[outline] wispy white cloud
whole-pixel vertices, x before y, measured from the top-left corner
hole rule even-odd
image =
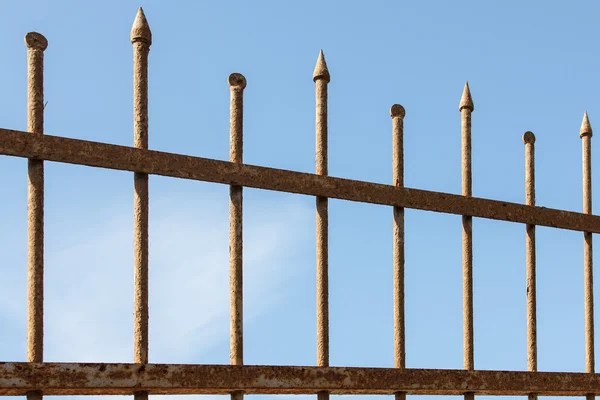
[[[175,198],[151,202],[150,249],[150,362],[202,363],[204,354],[216,345],[227,343],[229,327],[228,207],[227,199],[210,196],[193,205]],[[95,362],[132,362],[133,273],[132,268],[132,221],[130,215],[119,215],[98,226],[83,227],[79,232],[64,232],[60,247],[46,249],[45,331],[45,360],[50,361]],[[284,298],[287,288],[286,282],[301,272],[300,265],[289,266],[291,253],[306,248],[314,215],[312,209],[300,201],[273,202],[255,201],[246,206],[244,221],[244,252],[245,324],[249,324],[272,306],[272,302]],[[12,308],[5,303],[9,295],[21,295],[22,287],[10,288],[0,283],[2,318],[24,321],[24,307]],[[25,333],[22,327],[11,331],[6,340],[18,339],[10,335]],[[228,362],[228,354],[223,354],[223,362]],[[271,296],[260,296],[268,290]]]
[[[210,208],[194,212],[188,208],[179,210],[176,218],[164,219],[156,224],[156,241],[160,243],[154,256],[156,264],[151,279],[153,294],[151,305],[153,323],[151,323],[152,361],[169,362],[199,362],[203,352],[214,344],[228,340],[229,324],[229,287],[227,202],[221,202],[216,207],[220,212]],[[313,215],[311,211],[300,203],[261,203],[247,208],[244,220],[244,318],[246,324],[268,310],[279,295],[284,295],[287,288],[285,283],[301,271],[290,267],[286,253],[306,244]],[[228,354],[224,354],[223,362],[228,362]],[[260,295],[268,291],[271,295],[267,297]]]

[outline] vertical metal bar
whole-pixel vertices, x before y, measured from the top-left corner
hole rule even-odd
[[[316,278],[317,330],[317,366],[329,367],[329,329],[328,284],[328,199],[323,197],[316,197]],[[328,175],[328,112],[327,108],[328,96],[328,84],[330,80],[330,76],[324,56],[321,49],[313,75],[313,80],[316,84],[316,174],[323,175]],[[327,400],[329,396],[328,392],[319,392],[317,400]]]
[[[586,364],[586,372],[591,373],[595,373],[594,334],[594,315],[593,292],[593,257],[592,232],[584,232],[584,298],[585,332]],[[592,214],[591,154],[591,146],[592,130],[587,113],[585,111],[580,131],[580,137],[582,140],[583,207],[583,213],[588,214]],[[585,397],[590,400],[594,399],[595,395],[589,394]]]
[[[474,340],[473,327],[473,286],[472,263],[472,216],[462,216],[462,252],[463,274],[463,315],[464,337],[464,369],[469,370],[474,370],[474,353],[473,344]],[[459,107],[461,114],[461,136],[462,196],[472,196],[471,150],[471,113],[475,110],[468,83],[466,81]],[[472,400],[475,396],[471,393],[465,393],[465,400]]]
[[[404,208],[394,206],[393,211],[394,226],[393,249],[393,286],[394,308],[394,363],[396,368],[405,369],[405,301],[404,297],[405,261],[404,242],[405,244],[404,225]],[[403,139],[403,120],[405,116],[405,108],[398,104],[394,104],[390,110],[392,121],[393,182],[396,187],[404,187],[404,162]],[[395,394],[395,400],[406,400],[406,393],[400,392]]]
[[[242,227],[243,187],[231,185],[230,190],[230,321],[230,364],[235,365],[243,365],[243,232]],[[238,73],[234,73],[229,76],[228,81],[230,88],[230,161],[239,164],[243,163],[243,92],[247,83],[245,77]],[[231,396],[232,400],[241,400],[244,392],[233,392]]]
[[[27,358],[29,362],[43,362],[43,354],[44,274],[44,165],[42,160],[28,159],[28,339]],[[48,45],[47,39],[42,34],[31,32],[25,35],[25,43],[28,49],[28,131],[34,134],[43,134],[44,128],[44,87],[43,83],[44,51]],[[40,390],[27,393],[28,400],[38,400],[42,398]]]
[[[148,364],[148,325],[149,321],[148,298],[148,222],[149,208],[148,175],[141,173],[134,173],[134,363]],[[131,30],[130,37],[133,46],[134,92],[134,147],[148,150],[148,55],[152,41],[151,31],[143,11],[140,6]],[[146,400],[148,396],[148,391],[139,391],[134,394],[135,400]]]
[[[535,225],[527,224],[526,227],[526,296],[527,304],[526,309],[527,317],[528,371],[537,372],[537,340],[536,295],[536,264]],[[535,206],[535,164],[534,153],[535,135],[528,131],[523,136],[523,141],[525,145],[525,181],[526,205]],[[537,395],[533,393],[528,396],[529,400],[533,400],[537,399]]]

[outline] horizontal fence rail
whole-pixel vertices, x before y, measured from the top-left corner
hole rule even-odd
[[[500,201],[380,184],[291,171],[175,154],[163,152],[47,135],[34,135],[14,130],[0,129],[0,154],[95,167],[240,186],[375,204],[461,215],[595,233],[600,233],[600,216]]]
[[[130,395],[142,388],[153,394],[227,394],[233,391],[242,390],[247,394],[309,394],[324,391],[334,394],[392,394],[400,391],[415,395],[460,395],[466,391],[480,395],[526,395],[534,391],[540,395],[563,396],[582,396],[590,393],[600,395],[600,375],[583,373],[543,372],[524,372],[506,371],[378,368],[228,365],[136,364],[40,363],[0,363],[0,395],[21,395],[40,387],[44,387],[44,393],[51,395]]]

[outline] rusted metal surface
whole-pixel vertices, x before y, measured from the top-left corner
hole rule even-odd
[[[0,154],[111,169],[129,171],[194,180],[249,187],[285,192],[391,206],[500,220],[579,231],[600,233],[600,216],[506,202],[410,188],[402,188],[394,186],[271,168],[182,155],[47,135],[30,135],[24,132],[0,128]]]
[[[29,362],[43,362],[43,329],[44,297],[44,171],[43,160],[29,158],[28,163],[28,335],[27,358]],[[44,51],[49,44],[42,34],[31,32],[25,36],[25,43],[28,49],[28,129],[32,135],[42,135],[44,130],[44,85],[43,81],[44,57]]]
[[[527,340],[528,350],[527,354],[528,364],[528,370],[533,372],[537,371],[537,329],[536,306],[536,258],[535,235],[535,225],[527,224],[526,227],[526,303],[527,325]],[[535,206],[535,164],[534,153],[535,135],[528,131],[523,136],[523,141],[525,145],[525,199],[527,205]],[[537,395],[532,393],[528,396],[530,400],[537,400]]]
[[[537,371],[537,352],[536,307],[536,258],[535,235],[535,225],[527,224],[526,227],[526,289],[527,305],[526,309],[527,319],[528,364],[528,371]],[[534,145],[536,139],[534,134],[528,131],[523,136],[523,141],[525,145],[525,193],[526,205],[535,206],[535,174]]]
[[[317,347],[317,366],[329,366],[329,299],[328,270],[328,197],[316,196],[316,303]],[[328,176],[328,84],[330,80],[330,76],[324,55],[321,49],[313,74],[316,90],[316,175]],[[326,392],[318,392],[318,400],[328,400],[330,395]]]
[[[404,231],[404,207],[393,206],[393,277],[394,319],[394,364],[396,368],[404,369],[406,364],[405,351],[405,299],[404,294],[405,270],[405,257],[404,246],[405,242]],[[392,119],[392,164],[393,184],[397,187],[404,187],[404,161],[403,138],[403,122],[405,115],[405,108],[398,104],[394,104],[390,110],[390,115]],[[395,400],[406,400],[406,392],[399,392],[395,394]]]
[[[0,363],[0,395],[22,395],[28,391],[43,388],[46,395],[130,395],[142,388],[152,394],[226,394],[240,389],[249,394],[309,394],[324,391],[334,394],[391,394],[399,392],[423,395],[457,395],[467,392],[479,395],[526,395],[533,392],[543,395],[564,396],[582,396],[592,390],[592,394],[600,395],[600,375],[584,373],[444,370],[418,369],[279,366],[184,365],[172,364],[126,364]]]
[[[592,234],[589,232],[584,232],[584,296],[585,336],[586,366],[586,372],[591,373],[595,373],[594,336],[594,315],[593,292],[593,255]],[[580,135],[582,142],[583,208],[584,214],[592,214],[591,152],[591,147],[592,129],[586,112],[583,119],[580,131]],[[587,400],[591,400],[595,397],[591,394],[587,394]]]
[[[328,197],[317,196],[316,201],[316,267],[317,297],[316,301],[317,307],[317,366],[329,366],[329,330],[328,307]],[[316,88],[316,175],[328,176],[328,123],[327,109],[328,95],[327,86],[330,80],[330,76],[323,52],[321,51],[314,71],[313,78]]]
[[[243,229],[243,187],[238,185],[231,185],[230,190],[230,301],[230,364],[235,365],[243,365]],[[245,77],[237,72],[229,75],[228,82],[230,89],[230,161],[239,164],[243,164],[243,92],[247,83]],[[240,400],[244,397],[242,392],[236,391],[231,394],[232,400]]]
[[[134,177],[134,333],[134,363],[148,364],[149,337],[148,272],[149,264],[149,199],[148,174],[135,172]],[[130,39],[133,46],[133,71],[134,123],[133,127],[134,147],[141,149],[148,149],[148,55],[152,41],[152,36],[148,23],[141,7],[140,6],[130,33]],[[145,390],[134,391],[134,400],[148,400],[148,392]]]
[[[591,190],[591,126],[586,112],[580,131],[583,154],[583,214],[535,206],[534,134],[525,132],[526,203],[518,204],[472,197],[471,134],[471,115],[475,108],[467,82],[460,102],[462,190],[460,195],[404,188],[403,125],[406,110],[396,103],[391,108],[393,147],[393,184],[387,185],[328,177],[328,87],[330,76],[322,50],[313,73],[316,90],[316,174],[309,174],[243,164],[243,95],[247,80],[239,73],[230,74],[230,162],[148,150],[148,57],[153,35],[140,7],[130,33],[133,50],[134,146],[126,147],[44,135],[43,59],[48,40],[34,31],[25,36],[28,53],[28,132],[0,129],[0,154],[28,158],[28,363],[0,363],[0,395],[26,395],[29,400],[41,400],[43,395],[133,395],[135,400],[147,400],[149,394],[230,394],[233,400],[242,400],[245,394],[317,394],[318,400],[327,400],[331,394],[394,394],[396,400],[405,400],[407,395],[461,395],[470,400],[476,395],[525,395],[534,400],[540,395],[583,396],[590,400],[600,393],[600,376],[594,373],[594,347],[592,233],[600,233],[600,216],[592,215]],[[43,322],[44,160],[134,172],[134,364],[43,363]],[[230,365],[200,365],[148,364],[148,264],[149,202],[148,179],[151,174],[230,185]],[[249,187],[316,196],[316,287],[317,366],[245,366],[243,355],[243,187]],[[393,262],[394,368],[349,368],[329,366],[328,198],[393,206]],[[464,370],[406,369],[404,208],[455,214],[462,216]],[[473,254],[472,217],[524,223],[526,227],[526,259],[528,372],[478,371],[474,369],[473,287]],[[581,231],[584,235],[584,272],[586,373],[537,373],[535,229],[537,225]]]
[[[43,160],[29,158],[28,163],[28,326],[27,359],[31,362],[43,362],[44,310],[44,165]],[[25,35],[25,43],[28,49],[28,130],[33,134],[44,134],[44,52],[48,45],[47,39],[41,34],[34,32],[30,32]],[[27,392],[27,400],[42,400],[42,394],[38,391]]]
[[[472,220],[472,215],[463,215],[462,220],[462,255],[463,277],[463,296],[464,366],[466,370],[474,370],[474,339],[473,316],[473,289]],[[468,81],[465,85],[459,106],[459,110],[461,114],[461,154],[462,188],[462,195],[466,197],[472,197],[471,147],[471,114],[474,110],[474,106],[469,88]],[[468,400],[472,399],[472,395],[466,392],[465,399]]]
[[[137,171],[134,175],[134,362],[144,364],[148,363],[148,323],[149,319],[148,302],[148,236],[149,232],[148,221],[149,207],[148,174]],[[148,149],[148,54],[152,39],[151,31],[141,7],[136,16],[131,30],[130,37],[133,46],[134,120],[134,148]],[[136,398],[142,399],[147,398],[147,394],[141,393],[136,393]]]

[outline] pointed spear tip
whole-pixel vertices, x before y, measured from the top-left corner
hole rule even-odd
[[[143,42],[150,46],[152,42],[152,34],[148,23],[142,7],[139,7],[138,11],[135,18],[130,34],[130,38],[132,43],[139,41]]]
[[[582,138],[585,136],[592,136],[592,129],[589,120],[588,115],[586,110],[584,114],[580,130],[580,138]]]
[[[468,81],[466,81],[460,103],[459,107],[459,111],[460,111],[464,108],[470,109],[471,112],[475,111],[474,110],[474,105],[471,94],[469,86]]]
[[[316,80],[322,79],[326,81],[326,82],[330,82],[330,76],[327,65],[322,48],[319,53],[318,59],[314,70],[313,77],[313,81],[318,81]]]

